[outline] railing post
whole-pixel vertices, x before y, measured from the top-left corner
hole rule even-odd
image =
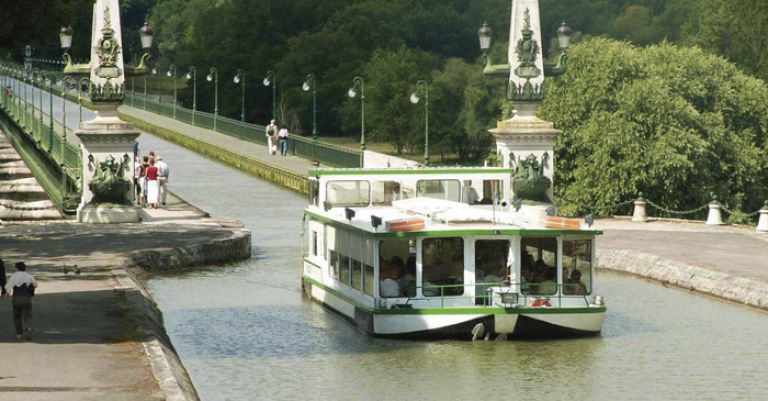
[[[631,221],[636,222],[647,222],[648,220],[646,210],[646,203],[643,198],[643,194],[641,191],[634,203],[634,208],[633,215]]]
[[[764,202],[764,207],[759,211],[760,217],[756,229],[757,232],[768,233],[768,200]]]
[[[716,197],[713,197],[713,201],[709,203],[709,211],[707,220],[705,224],[710,225],[723,225],[721,214],[721,206]]]

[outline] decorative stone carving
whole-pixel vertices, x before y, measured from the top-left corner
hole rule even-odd
[[[129,204],[131,203],[126,196],[131,190],[131,184],[128,180],[124,178],[124,172],[129,170],[130,166],[130,157],[126,153],[118,164],[112,155],[108,155],[104,161],[100,162],[98,167],[94,172],[93,176],[88,186],[93,194],[92,203],[97,203],[106,202],[120,204]],[[95,158],[90,154],[88,166],[90,171],[94,171]]]
[[[551,202],[546,193],[552,183],[550,179],[544,175],[544,169],[548,167],[549,154],[544,153],[540,164],[535,154],[530,154],[524,158],[520,157],[515,161],[514,154],[510,154],[510,167],[515,167],[512,186],[516,198],[524,200],[544,202]]]

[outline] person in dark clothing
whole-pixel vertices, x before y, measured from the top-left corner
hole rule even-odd
[[[33,332],[30,325],[32,316],[32,301],[37,283],[33,276],[26,272],[26,265],[22,262],[15,263],[16,271],[10,278],[5,286],[7,292],[12,292],[12,301],[13,317],[17,338],[21,338],[24,331],[24,326],[26,326],[26,336],[29,341]]]
[[[0,259],[0,298],[4,298],[8,296],[8,294],[5,288],[7,282],[5,266],[3,261],[4,260]]]

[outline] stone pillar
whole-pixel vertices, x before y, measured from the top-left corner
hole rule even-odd
[[[646,203],[642,196],[642,192],[634,203],[634,208],[633,215],[631,221],[636,222],[647,222],[648,220],[646,210]]]
[[[766,201],[763,208],[759,212],[760,215],[756,229],[757,232],[768,233],[768,201]]]
[[[723,225],[721,214],[721,207],[719,203],[715,200],[709,203],[709,212],[707,220],[705,224],[710,225]]]
[[[82,122],[79,129],[75,133],[81,141],[82,162],[82,197],[77,213],[78,221],[90,223],[117,223],[136,222],[140,221],[137,207],[132,204],[122,204],[104,203],[92,204],[93,196],[90,185],[100,166],[104,162],[111,156],[118,165],[128,156],[129,162],[123,165],[122,177],[130,183],[125,195],[126,199],[130,201],[133,189],[134,162],[133,157],[133,143],[140,133],[132,124],[123,121],[118,118],[115,105],[96,105],[97,116],[94,120]]]
[[[516,103],[517,108],[515,116],[510,119],[498,122],[496,128],[490,130],[496,141],[497,149],[503,167],[515,167],[519,159],[524,159],[532,155],[536,158],[539,163],[545,163],[542,174],[550,180],[550,185],[546,192],[546,196],[551,204],[554,200],[553,190],[554,180],[554,144],[561,131],[554,128],[553,123],[539,119],[536,115],[536,103]]]

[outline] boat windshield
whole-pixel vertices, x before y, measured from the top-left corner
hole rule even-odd
[[[576,240],[563,240],[563,294],[568,295],[588,295],[591,293],[592,271],[592,241],[588,239],[580,239]]]
[[[522,286],[522,293],[526,294],[541,295],[554,295],[557,291],[557,267],[558,263],[557,254],[557,238],[553,237],[523,237],[521,241],[521,264]]]

